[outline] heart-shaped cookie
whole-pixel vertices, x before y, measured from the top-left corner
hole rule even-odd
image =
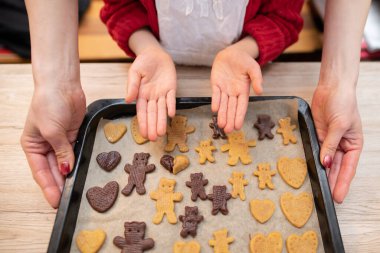
[[[86,194],[87,199],[92,208],[97,211],[101,213],[105,212],[106,211],[111,208],[116,200],[118,195],[119,187],[118,183],[116,181],[112,181],[108,183],[102,188],[97,186],[96,186],[89,189],[88,190]]]
[[[286,243],[287,251],[290,253],[313,253],[317,252],[318,244],[318,239],[317,234],[313,231],[307,231],[301,236],[297,236],[299,235],[292,234],[287,238]]]
[[[108,122],[108,123],[104,125],[104,133],[106,137],[107,140],[111,143],[115,143],[123,137],[127,130],[127,126],[123,123],[116,123]]]
[[[175,243],[173,247],[173,252],[176,253],[199,253],[201,248],[198,242],[194,241],[185,242],[181,241],[179,241]]]
[[[101,229],[98,229],[94,230],[84,230],[80,231],[76,238],[76,242],[77,246],[81,253],[95,253],[99,251],[99,250],[102,246],[104,242],[106,237],[106,233],[102,230]]]
[[[289,192],[287,192],[281,195],[280,202],[281,209],[288,221],[296,227],[300,228],[304,226],[310,217],[312,213],[313,207],[313,196],[309,193],[303,192],[298,195],[294,195]]]
[[[97,155],[96,160],[100,167],[108,172],[114,169],[119,163],[121,159],[121,156],[119,152],[115,151],[114,151],[107,152],[103,152]]]
[[[145,139],[141,134],[139,130],[137,115],[136,117],[135,115],[131,121],[130,127],[131,129],[131,133],[134,140],[137,144],[141,144],[140,145],[145,143],[148,142],[148,139]]]
[[[251,239],[250,244],[250,252],[253,253],[280,253],[282,252],[283,244],[283,240],[281,234],[278,232],[271,232],[266,238],[263,234],[259,233],[257,234]]]
[[[268,199],[263,200],[255,199],[250,201],[250,210],[252,215],[258,222],[263,223],[267,222],[272,216],[275,210],[275,206],[274,202]]]
[[[287,184],[296,189],[300,188],[303,184],[305,180],[307,173],[307,165],[305,160],[301,158],[295,158],[293,159],[285,157],[283,157],[278,160],[277,167],[278,170],[280,175]]]

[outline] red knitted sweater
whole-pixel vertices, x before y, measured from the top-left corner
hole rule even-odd
[[[297,41],[299,32],[302,29],[303,21],[300,14],[304,0],[250,0],[247,6],[242,34],[242,38],[248,35],[253,37],[257,42],[259,49],[258,63],[262,65],[278,57],[288,46]],[[102,20],[106,25],[112,37],[127,54],[134,57],[134,54],[128,46],[128,40],[132,33],[141,28],[148,27],[158,40],[159,38],[159,30],[157,14],[154,0],[104,0],[105,4],[101,11],[100,16]]]

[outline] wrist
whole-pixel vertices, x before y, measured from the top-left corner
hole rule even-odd
[[[229,48],[240,51],[246,53],[255,59],[259,56],[259,51],[257,43],[251,36],[247,36],[245,37],[239,41],[227,47],[227,49]]]

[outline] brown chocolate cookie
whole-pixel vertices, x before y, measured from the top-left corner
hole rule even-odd
[[[100,167],[105,170],[109,172],[113,170],[119,163],[121,159],[121,156],[119,152],[115,151],[111,151],[109,152],[103,152],[97,155],[96,160]]]
[[[259,133],[259,137],[258,138],[259,140],[263,140],[266,137],[273,140],[274,136],[271,131],[272,128],[274,128],[275,124],[271,119],[272,118],[268,115],[264,114],[261,114],[257,116],[257,120],[255,124],[254,122],[254,127],[258,129]]]
[[[123,194],[127,196],[131,194],[135,186],[138,194],[143,195],[141,194],[145,194],[146,190],[144,184],[146,177],[146,173],[149,173],[155,170],[155,165],[153,164],[148,165],[148,160],[151,154],[147,153],[136,153],[135,152],[134,157],[132,164],[126,164],[124,168],[125,172],[129,174],[128,180],[128,184],[124,188],[122,191]]]
[[[92,208],[97,211],[101,213],[105,212],[111,208],[116,200],[118,195],[119,187],[118,183],[116,181],[112,181],[108,183],[103,187],[104,188],[96,186],[89,189],[88,190],[86,194],[87,199]]]
[[[203,200],[205,200],[207,199],[207,195],[206,195],[204,186],[208,184],[208,180],[207,179],[203,179],[203,173],[192,173],[194,174],[190,174],[190,180],[192,181],[187,181],[186,184],[187,187],[191,188],[192,195],[191,197],[192,201],[196,201],[198,197]]]
[[[217,121],[217,115],[213,115],[212,117],[212,121],[209,125],[209,126],[213,131],[213,136],[212,134],[213,139],[217,139],[221,138],[223,139],[227,139],[227,138],[226,134],[225,134],[223,129],[219,128]]]
[[[163,155],[160,160],[160,164],[167,170],[171,173],[173,173],[174,159],[175,158],[170,155]]]
[[[154,240],[150,238],[144,239],[145,235],[146,226],[145,222],[138,222],[134,221],[132,222],[125,222],[124,225],[125,230],[124,233],[124,237],[116,236],[113,240],[114,245],[119,248],[122,249],[122,253],[142,253],[147,250],[154,248]]]
[[[199,215],[198,207],[194,206],[194,207],[185,206],[185,215],[181,215],[180,214],[179,219],[182,223],[182,229],[180,233],[181,237],[186,238],[189,234],[193,237],[195,237],[197,233],[198,224],[202,221],[203,221],[204,217],[201,215]]]
[[[217,215],[220,211],[223,215],[227,215],[229,211],[228,212],[227,205],[227,201],[231,198],[231,194],[226,192],[227,189],[225,185],[221,186],[219,186],[215,185],[214,187],[213,185],[213,192],[212,194],[208,194],[207,196],[210,201],[212,201],[212,215]]]

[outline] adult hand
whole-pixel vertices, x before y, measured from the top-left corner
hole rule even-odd
[[[248,105],[250,88],[250,84],[252,85],[254,92],[258,95],[262,93],[262,77],[261,70],[259,65],[250,54],[235,45],[233,45],[221,51],[217,55],[214,60],[211,72],[212,100],[212,112],[218,112],[218,123],[219,127],[223,128],[226,133],[232,132],[234,129],[239,130],[243,125],[244,120]]]
[[[21,144],[26,156],[33,175],[34,179],[41,188],[46,199],[52,207],[57,208],[59,204],[60,198],[64,183],[64,176],[68,174],[73,168],[75,159],[73,151],[73,144],[76,139],[78,131],[84,117],[86,107],[85,96],[79,84],[74,86],[80,88],[69,89],[64,85],[59,88],[53,88],[53,86],[36,87],[31,104],[21,139]]]
[[[142,136],[152,141],[156,140],[157,136],[162,136],[166,133],[167,115],[173,118],[175,114],[176,96],[176,72],[174,63],[170,56],[159,47],[154,46],[146,49],[137,56],[130,68],[128,74],[127,94],[125,100],[129,103],[137,99],[136,105],[137,115],[140,131]]]
[[[333,199],[338,203],[342,203],[348,192],[350,184],[355,174],[363,144],[363,138],[361,121],[357,105],[355,87],[350,88],[337,85],[335,86],[320,85],[315,90],[312,102],[312,112],[320,144],[321,144],[320,159],[326,170]]]

